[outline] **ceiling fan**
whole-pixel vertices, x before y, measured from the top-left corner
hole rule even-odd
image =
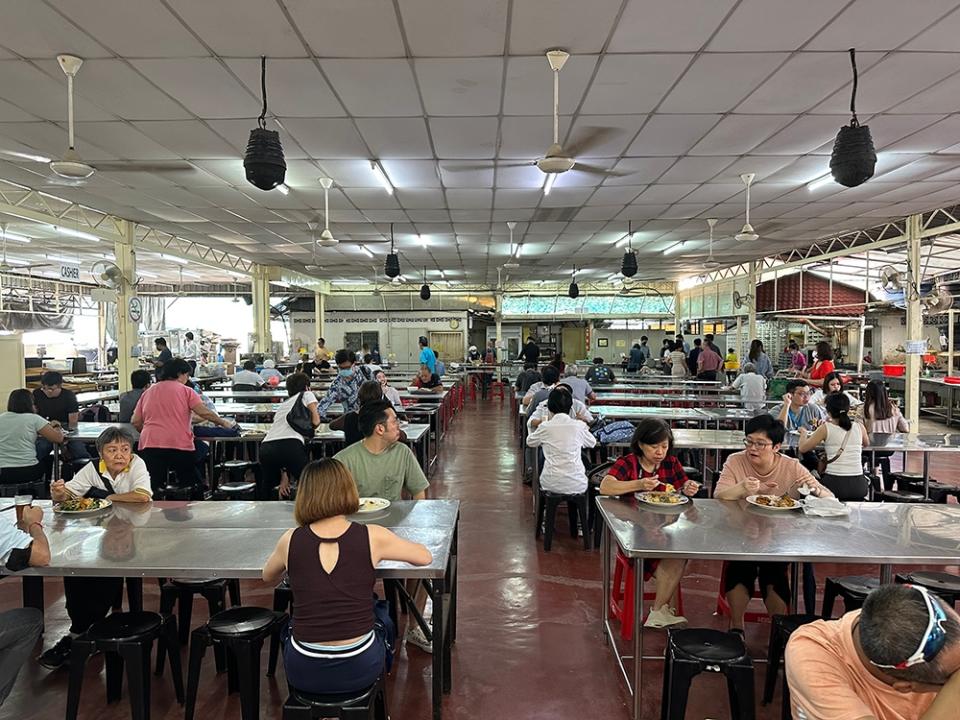
[[[59,160],[22,152],[0,148],[0,154],[15,160],[47,164],[52,174],[48,177],[48,184],[72,186],[81,185],[98,171],[107,172],[143,172],[158,173],[176,171],[190,171],[194,169],[192,165],[184,161],[142,162],[115,162],[99,163],[95,166],[84,161],[76,149],[74,126],[74,81],[83,63],[83,59],[76,56],[63,54],[57,56],[58,63],[67,78],[68,104],[68,148]]]
[[[517,223],[513,221],[508,221],[507,223],[510,235],[510,255],[508,259],[504,264],[503,267],[509,269],[520,268],[519,259],[519,248],[515,248],[514,243],[514,230]],[[516,259],[514,256],[516,252]]]
[[[713,240],[714,228],[718,221],[716,218],[709,218],[707,221],[709,228],[709,251],[707,260],[704,261],[703,266],[706,270],[711,270],[719,268],[721,263],[715,260],[713,254]]]
[[[606,139],[617,131],[613,128],[605,127],[585,127],[581,136],[564,147],[560,144],[559,133],[559,74],[569,57],[569,53],[561,49],[553,49],[546,52],[546,57],[553,74],[553,143],[549,146],[544,155],[531,161],[509,162],[497,162],[497,168],[535,166],[549,178],[573,170],[590,174],[618,177],[626,174],[579,162],[577,156],[586,156]],[[449,168],[453,171],[467,171],[481,169],[489,169],[490,164],[483,165],[461,165]]]
[[[755,231],[750,222],[750,188],[755,177],[755,173],[747,173],[739,175],[746,188],[746,206],[745,223],[740,232],[734,238],[741,242],[751,242],[756,240],[760,237]]]
[[[321,177],[317,179],[324,191],[324,229],[320,235],[319,240],[313,237],[314,230],[319,224],[319,217],[308,222],[308,227],[311,232],[311,242],[315,247],[318,243],[321,247],[335,247],[341,244],[354,244],[363,245],[389,242],[387,239],[338,239],[334,237],[330,229],[329,195],[329,191],[333,184],[333,180],[328,177]]]

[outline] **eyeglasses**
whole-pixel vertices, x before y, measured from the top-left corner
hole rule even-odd
[[[773,446],[773,442],[768,442],[756,441],[748,438],[744,438],[743,442],[746,447],[751,448],[755,448],[759,449],[768,448]]]
[[[925,588],[912,585],[904,585],[919,592],[924,599],[928,613],[928,624],[917,649],[910,657],[896,664],[890,665],[871,662],[874,666],[881,668],[902,670],[926,662],[930,662],[942,650],[946,643],[946,632],[943,626],[947,619],[946,613]]]

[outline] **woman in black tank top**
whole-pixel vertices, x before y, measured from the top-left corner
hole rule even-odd
[[[338,461],[331,458],[308,464],[300,478],[295,507],[295,517],[298,527],[283,534],[263,569],[263,581],[274,584],[287,574],[294,598],[292,622],[285,638],[284,661],[287,679],[291,686],[305,692],[321,694],[347,693],[362,690],[373,684],[384,669],[388,648],[387,638],[393,636],[393,629],[386,626],[390,619],[377,617],[374,612],[375,567],[383,560],[393,560],[418,565],[429,565],[433,556],[425,546],[405,540],[383,527],[352,522],[346,518],[360,509],[357,488],[349,471]]]

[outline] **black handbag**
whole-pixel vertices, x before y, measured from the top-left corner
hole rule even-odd
[[[303,398],[304,392],[302,391],[297,397],[294,403],[288,412],[286,418],[288,424],[299,434],[308,439],[313,438],[315,434],[315,429],[309,409],[303,403]]]

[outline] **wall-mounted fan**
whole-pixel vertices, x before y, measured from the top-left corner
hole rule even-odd
[[[925,311],[929,314],[939,314],[947,311],[954,305],[954,299],[952,293],[945,287],[941,285],[936,285],[931,293],[921,299]]]
[[[896,293],[902,291],[906,280],[905,275],[889,264],[880,268],[879,275],[879,281],[882,288],[885,292],[892,293]]]
[[[90,273],[93,277],[94,281],[100,286],[112,290],[118,290],[122,287],[124,279],[121,269],[115,264],[105,260],[101,260],[94,263],[90,269]]]
[[[732,294],[733,305],[736,309],[740,309],[751,304],[753,299],[753,296],[749,294],[742,294],[735,289]]]

